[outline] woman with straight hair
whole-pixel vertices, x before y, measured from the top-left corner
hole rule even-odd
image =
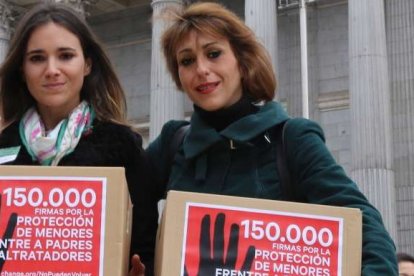
[[[38,4],[24,15],[17,27],[4,62],[0,69],[0,109],[2,113],[2,130],[0,136],[0,152],[9,152],[9,158],[1,158],[4,165],[80,166],[124,167],[128,186],[133,204],[133,228],[131,252],[140,255],[144,264],[152,265],[157,217],[156,205],[151,200],[152,191],[151,178],[148,160],[142,148],[142,137],[127,123],[125,94],[107,55],[85,21],[76,12],[62,4]],[[137,268],[143,271],[143,265]]]

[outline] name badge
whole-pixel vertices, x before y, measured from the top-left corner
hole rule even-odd
[[[0,149],[0,164],[2,164],[13,161],[16,159],[21,147],[19,146],[15,146],[17,147],[11,147]]]

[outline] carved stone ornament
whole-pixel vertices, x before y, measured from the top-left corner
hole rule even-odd
[[[2,1],[0,1],[0,24],[2,28],[2,29],[10,31],[10,27],[12,22],[14,21],[14,17],[12,16],[12,12],[8,4]]]
[[[96,4],[99,0],[44,0],[47,2],[63,3],[66,4],[71,7],[76,11],[82,15],[84,16],[88,13],[85,12],[85,8],[90,5]]]

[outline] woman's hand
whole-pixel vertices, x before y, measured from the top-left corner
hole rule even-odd
[[[135,254],[136,255],[133,255],[131,259],[131,263],[132,267],[129,273],[129,276],[145,276],[145,267],[143,263],[141,261],[139,255]]]

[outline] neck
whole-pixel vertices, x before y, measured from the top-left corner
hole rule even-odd
[[[253,100],[247,96],[243,96],[240,100],[231,106],[227,108],[214,111],[207,111],[195,105],[194,106],[194,111],[209,125],[218,131],[221,131],[234,122],[245,116],[256,113],[259,108],[252,104]]]
[[[46,131],[49,131],[55,128],[59,123],[61,121],[66,118],[68,117],[66,116],[59,116],[51,117],[46,115],[40,114],[40,116],[44,125]]]
[[[37,109],[43,124],[44,124],[45,130],[48,131],[53,129],[64,119],[68,118],[69,115],[72,110],[68,111],[59,109],[60,108],[51,108],[49,107],[43,108],[39,106],[38,105]]]

